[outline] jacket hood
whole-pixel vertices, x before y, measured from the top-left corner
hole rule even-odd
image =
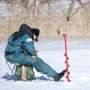
[[[31,28],[26,24],[22,24],[19,29],[19,32],[27,33],[33,40],[33,32]]]
[[[26,24],[22,24],[19,29],[19,32],[27,33],[33,40],[34,38],[34,33],[36,35],[37,39],[34,41],[38,41],[39,33],[40,35],[40,30],[36,28],[31,28]]]

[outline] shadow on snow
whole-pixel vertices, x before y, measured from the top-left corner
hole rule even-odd
[[[6,75],[2,76],[2,78],[7,80],[15,80],[16,81],[20,80],[18,79],[18,76],[14,74],[14,75],[9,75],[9,73],[6,73]],[[30,80],[30,81],[33,81],[33,80],[54,81],[54,80],[52,80],[45,77],[43,75],[39,77],[35,77],[33,80]],[[60,80],[60,82],[64,82],[64,80]],[[28,80],[29,81],[29,80]]]

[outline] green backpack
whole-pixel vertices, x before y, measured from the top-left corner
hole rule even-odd
[[[29,80],[33,80],[35,76],[35,73],[34,73],[32,65],[28,66],[25,66],[26,70],[26,79]],[[22,72],[22,68],[21,70],[22,66],[23,65],[17,65],[15,71],[16,76],[17,74],[17,80],[21,80]]]

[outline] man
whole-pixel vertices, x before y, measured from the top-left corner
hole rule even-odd
[[[58,81],[65,75],[66,71],[64,70],[60,73],[58,73],[47,64],[40,58],[38,57],[36,52],[35,49],[34,45],[34,41],[38,41],[39,33],[40,33],[39,29],[31,28],[27,25],[26,24],[22,24],[20,27],[19,32],[16,32],[11,35],[8,40],[8,43],[5,50],[5,57],[7,61],[8,59],[8,61],[17,63],[21,65],[32,65],[37,71],[43,73],[41,74],[45,74],[49,77],[51,77],[56,81]]]

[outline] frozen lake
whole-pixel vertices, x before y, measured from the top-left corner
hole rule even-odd
[[[71,82],[67,82],[65,76],[60,80],[62,81],[56,82],[47,80],[48,78],[47,76],[40,73],[38,73],[34,68],[36,79],[36,80],[24,82],[22,81],[14,81],[12,78],[12,76],[9,80],[6,76],[5,78],[6,73],[9,73],[9,75],[13,75],[12,74],[5,62],[4,55],[5,43],[0,43],[0,90],[7,90],[5,89],[12,90],[36,90],[34,89],[41,90],[90,90],[90,68],[89,70],[90,64],[90,42],[82,42],[76,41],[74,42],[68,42],[68,55],[70,59],[69,60],[70,67],[69,69],[71,73],[70,76]],[[64,44],[63,42],[55,41],[51,42],[47,41],[49,42],[40,42],[35,44],[35,47],[41,51],[39,52],[38,53],[39,58],[40,57],[47,63],[52,67],[58,72],[61,72],[64,68],[65,70],[65,61],[64,52],[65,54],[64,48]],[[51,78],[50,78],[51,80],[53,79]]]

